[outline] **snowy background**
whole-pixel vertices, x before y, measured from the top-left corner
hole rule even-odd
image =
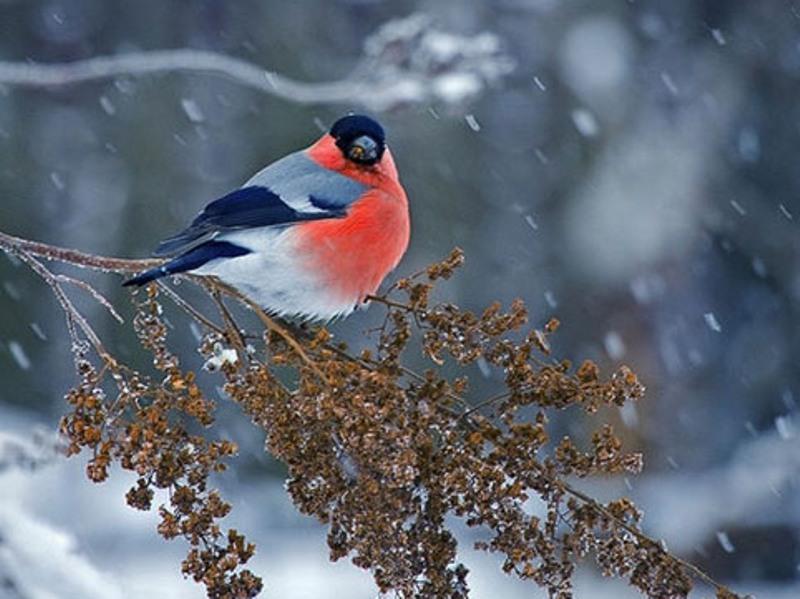
[[[412,84],[404,106],[371,106],[386,127],[412,205],[412,245],[398,272],[408,273],[462,246],[468,266],[439,292],[442,297],[476,309],[495,299],[525,298],[539,323],[556,314],[563,323],[556,342],[559,355],[632,365],[649,388],[648,398],[638,406],[607,415],[622,431],[629,448],[645,451],[647,471],[638,479],[596,482],[586,488],[599,495],[629,494],[646,509],[645,529],[737,590],[765,598],[800,597],[800,423],[796,414],[800,387],[800,236],[800,4],[790,1],[728,2],[721,0],[469,0],[306,0],[299,2],[129,2],[102,0],[0,0],[0,60],[66,61],[99,55],[184,47],[224,52],[301,81],[335,81],[364,66],[365,40],[384,23],[419,12],[456,37],[433,40],[436,53],[496,44],[510,60],[489,89],[461,78],[421,103]],[[0,86],[0,230],[101,254],[143,256],[207,202],[236,186],[266,162],[307,144],[344,111],[363,108],[354,102],[299,105],[216,76],[182,74],[95,82],[47,90]],[[104,486],[85,481],[82,456],[68,461],[48,454],[47,439],[65,408],[61,396],[73,380],[66,331],[50,292],[22,266],[0,259],[0,598],[198,598],[203,592],[178,574],[183,545],[160,540],[152,516],[124,507],[125,475],[116,471]],[[329,564],[321,527],[295,513],[282,491],[281,468],[262,452],[263,437],[231,406],[222,405],[220,424],[244,448],[235,471],[218,482],[236,507],[230,519],[260,547],[254,562],[271,598],[374,597],[370,576],[345,563]],[[498,574],[494,558],[463,551],[475,597],[540,597],[543,592]],[[129,333],[88,301],[85,306],[109,345],[135,362],[137,348]],[[578,578],[577,598],[625,597],[628,590],[585,569]],[[335,326],[336,334],[358,345],[379,314],[374,308]],[[557,420],[560,430],[581,438],[588,423],[572,412]],[[102,277],[97,284],[123,307],[127,301],[116,277]],[[193,336],[187,328],[173,335],[191,364]],[[475,395],[484,396],[498,384],[474,371]],[[376,97],[397,79],[394,74],[376,82]]]

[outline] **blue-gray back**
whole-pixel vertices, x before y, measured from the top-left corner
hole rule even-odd
[[[338,173],[320,166],[308,157],[303,151],[291,154],[269,165],[249,179],[242,187],[257,186],[266,187],[275,193],[292,208],[300,212],[308,212],[347,207],[361,196],[368,189],[365,185]]]
[[[342,217],[346,215],[348,206],[357,200],[367,188],[362,184],[316,164],[302,152],[296,152],[268,166],[255,175],[240,188],[208,204],[186,229],[161,242],[155,252],[156,256],[177,256],[195,248],[217,237],[222,232],[249,228],[286,226],[297,222]]]

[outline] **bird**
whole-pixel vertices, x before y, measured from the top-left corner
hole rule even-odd
[[[153,255],[168,260],[160,266],[142,272],[122,283],[126,286],[141,286],[164,277],[181,273],[215,277],[235,289],[273,315],[312,321],[328,321],[347,315],[377,291],[384,278],[396,267],[408,248],[410,233],[409,203],[382,126],[367,115],[350,114],[337,120],[330,129],[309,147],[287,155],[263,168],[237,189],[209,203],[182,231],[160,242]]]

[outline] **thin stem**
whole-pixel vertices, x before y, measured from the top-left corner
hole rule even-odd
[[[414,308],[410,305],[395,301],[391,300],[384,296],[367,295],[364,300],[366,301],[384,304],[384,305],[409,312],[415,312]]]
[[[547,474],[540,470],[541,474],[552,484],[559,486],[567,493],[589,505],[603,515],[607,519],[637,538],[641,542],[661,548],[659,543],[635,527],[630,525],[613,514],[596,500],[563,481],[550,478]],[[683,559],[661,549],[666,555],[692,574],[695,578],[716,589],[737,596],[729,588],[715,580],[698,567]]]
[[[0,232],[0,249],[8,253],[24,253],[46,259],[95,270],[125,273],[141,271],[162,264],[164,260],[154,259],[127,259],[101,256],[39,242],[24,239]]]
[[[54,275],[54,277],[57,281],[74,285],[86,291],[99,303],[108,310],[112,317],[120,324],[124,324],[124,320],[119,314],[109,300],[88,283],[82,280],[62,274]]]
[[[209,329],[221,335],[225,335],[225,330],[217,325],[198,311],[198,310],[185,300],[173,289],[166,283],[162,281],[158,281],[159,288],[181,309],[185,311],[188,315],[205,326]]]
[[[68,328],[75,330],[69,323],[73,323],[78,326],[95,349],[97,353],[110,367],[116,365],[116,361],[104,347],[99,337],[82,315],[78,311],[61,286],[57,278],[36,259],[26,252],[22,251],[15,254],[45,281],[54,293],[68,320]]]
[[[255,302],[235,289],[215,279],[209,279],[214,286],[226,294],[237,299],[249,307],[263,323],[267,329],[273,331],[279,335],[290,347],[315,373],[323,383],[329,384],[329,380],[319,368],[317,364],[309,357],[294,337],[285,328],[280,325],[272,318]]]
[[[218,309],[222,318],[226,325],[229,341],[236,348],[243,360],[245,359],[246,353],[245,349],[246,343],[244,339],[240,328],[225,304],[218,288],[210,283],[206,283],[211,297]]]
[[[504,391],[492,396],[487,399],[482,401],[475,404],[471,404],[471,407],[462,414],[462,418],[467,418],[476,412],[485,407],[495,403],[504,399],[510,396],[510,393]]]

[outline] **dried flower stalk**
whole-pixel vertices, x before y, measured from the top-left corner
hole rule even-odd
[[[165,286],[152,285],[134,296],[134,331],[155,365],[152,373],[139,372],[113,358],[61,286],[78,280],[50,273],[41,258],[92,268],[121,272],[141,269],[143,262],[109,259],[22,240],[0,233],[0,248],[21,258],[54,290],[74,338],[77,385],[65,395],[70,408],[60,424],[71,454],[88,451],[87,476],[98,483],[106,479],[112,462],[138,476],[126,499],[136,509],[151,509],[156,489],[166,489],[170,500],[157,508],[162,519],[157,531],[166,538],[184,537],[190,549],[181,570],[205,586],[209,597],[255,597],[262,589],[262,580],[245,567],[256,547],[236,530],[224,530],[220,522],[232,508],[209,484],[210,474],[223,471],[238,449],[230,439],[213,439],[214,404],[168,346],[160,292],[207,331],[198,348],[223,380],[225,392],[267,436],[267,449],[289,468],[288,491],[297,509],[327,524],[331,559],[349,557],[356,566],[370,570],[381,592],[407,597],[468,597],[468,570],[458,561],[457,542],[445,518],[454,515],[487,535],[475,548],[503,555],[502,570],[543,587],[552,598],[572,598],[572,578],[577,564],[590,557],[604,575],[623,577],[649,598],[687,597],[697,580],[713,588],[720,599],[739,596],[641,532],[641,512],[625,497],[603,504],[579,490],[568,479],[641,471],[642,456],[625,452],[610,426],[600,422],[587,448],[568,438],[551,440],[548,413],[575,408],[595,416],[600,407],[641,400],[644,389],[634,373],[624,365],[605,379],[589,360],[578,367],[552,357],[549,339],[559,326],[556,320],[526,331],[529,316],[521,301],[504,310],[496,303],[477,315],[451,304],[431,304],[432,287],[460,267],[464,257],[457,249],[447,259],[394,284],[385,295],[370,298],[387,311],[375,348],[355,357],[334,342],[325,328],[298,331],[269,317],[245,297],[213,280],[203,282],[221,312],[220,325]],[[504,376],[504,390],[488,398],[471,398],[466,377],[445,378],[442,366],[463,368],[481,359]],[[256,311],[266,328],[260,336],[240,330],[223,299],[230,296]],[[422,351],[432,366],[422,374],[402,366],[406,351]],[[261,338],[264,351],[251,351],[243,339]],[[112,305],[84,282],[77,285],[108,306]],[[530,501],[544,505],[544,517],[531,515]],[[287,383],[286,368],[295,374]]]

